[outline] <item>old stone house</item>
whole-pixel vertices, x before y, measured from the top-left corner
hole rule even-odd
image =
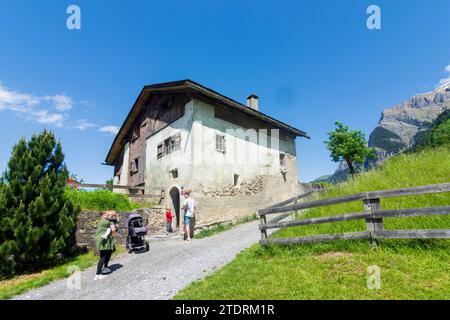
[[[148,85],[143,88],[115,138],[106,158],[106,164],[114,166],[114,184],[145,187],[145,193],[154,193],[165,190],[165,205],[173,208],[177,215],[176,224],[180,224],[180,197],[183,190],[190,189],[197,203],[197,224],[226,220],[253,213],[258,209],[290,197],[301,191],[297,173],[295,137],[307,137],[306,133],[273,118],[259,111],[257,95],[250,95],[245,105],[190,80]],[[122,188],[114,192],[123,192]]]

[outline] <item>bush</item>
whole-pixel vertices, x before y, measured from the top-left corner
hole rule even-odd
[[[53,133],[45,130],[39,134],[33,136],[29,142],[22,138],[14,147],[7,168],[0,181],[0,277],[9,276],[43,267],[54,263],[58,256],[73,245],[73,233],[79,208],[75,206],[72,202],[64,197],[65,186],[68,179],[68,172],[64,163],[64,156],[60,142],[56,143]]]
[[[107,189],[103,190],[88,191],[82,190],[77,190],[73,188],[66,188],[65,195],[67,199],[69,199],[80,206],[82,209],[89,210],[100,210],[98,211],[111,210],[125,211],[132,210],[143,206],[142,205],[134,202],[130,201],[126,195],[115,193]]]

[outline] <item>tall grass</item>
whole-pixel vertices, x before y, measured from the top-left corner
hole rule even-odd
[[[450,148],[443,147],[435,149],[424,150],[418,153],[399,155],[388,160],[380,168],[361,174],[355,179],[335,186],[323,193],[319,198],[329,198],[363,192],[387,189],[393,189],[450,182]],[[326,233],[336,233],[356,231],[365,231],[365,220],[356,220],[343,222],[288,228],[276,233],[273,237],[282,237],[299,236]],[[416,196],[409,196],[381,199],[381,209],[394,209],[445,206],[450,204],[450,193],[441,193]],[[384,220],[384,229],[434,229],[450,227],[450,215],[437,215],[437,216],[389,218]],[[316,217],[363,211],[362,201],[340,204],[307,210],[301,217]]]
[[[100,190],[90,191],[80,190],[76,190],[72,188],[67,188],[65,192],[66,197],[70,199],[75,203],[80,205],[82,209],[87,210],[100,210],[98,211],[111,210],[126,211],[135,209],[143,206],[143,204],[137,203],[129,200],[129,199],[126,195],[115,193],[109,190]]]

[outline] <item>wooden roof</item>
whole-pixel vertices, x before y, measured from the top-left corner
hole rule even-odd
[[[248,107],[247,106],[193,81],[188,79],[171,82],[168,82],[144,86],[116,136],[106,157],[105,164],[112,165],[120,153],[123,146],[123,142],[152,93],[164,93],[191,92],[206,98],[210,101],[218,103],[245,113],[255,118],[268,123],[274,126],[284,130],[296,136],[310,138],[305,132],[288,125],[269,116],[261,112]]]

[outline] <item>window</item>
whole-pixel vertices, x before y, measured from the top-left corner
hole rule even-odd
[[[165,140],[164,141],[165,154],[168,154],[172,152],[172,148],[173,146],[172,142],[170,138],[169,138]]]
[[[216,150],[220,152],[225,152],[226,150],[225,137],[226,136],[217,134],[216,137]]]
[[[178,178],[178,169],[173,169],[170,171],[172,175],[172,178]]]
[[[158,159],[162,157],[163,155],[163,145],[161,142],[159,145],[158,143],[157,150],[157,157]]]
[[[181,141],[181,137],[180,133],[177,133],[177,134],[170,137],[166,139],[162,142],[158,144],[157,149],[157,157],[158,159],[165,155],[169,154],[180,149]]]
[[[279,156],[280,162],[280,166],[284,166],[282,167],[286,166],[285,155],[286,154],[280,153]]]
[[[130,171],[132,174],[138,172],[138,164],[139,160],[140,159],[136,158],[130,163]]]
[[[239,176],[238,174],[234,174],[233,180],[233,184],[234,186],[238,186],[239,184]]]
[[[130,141],[133,142],[139,138],[140,136],[140,134],[139,127],[135,127],[133,130]]]

